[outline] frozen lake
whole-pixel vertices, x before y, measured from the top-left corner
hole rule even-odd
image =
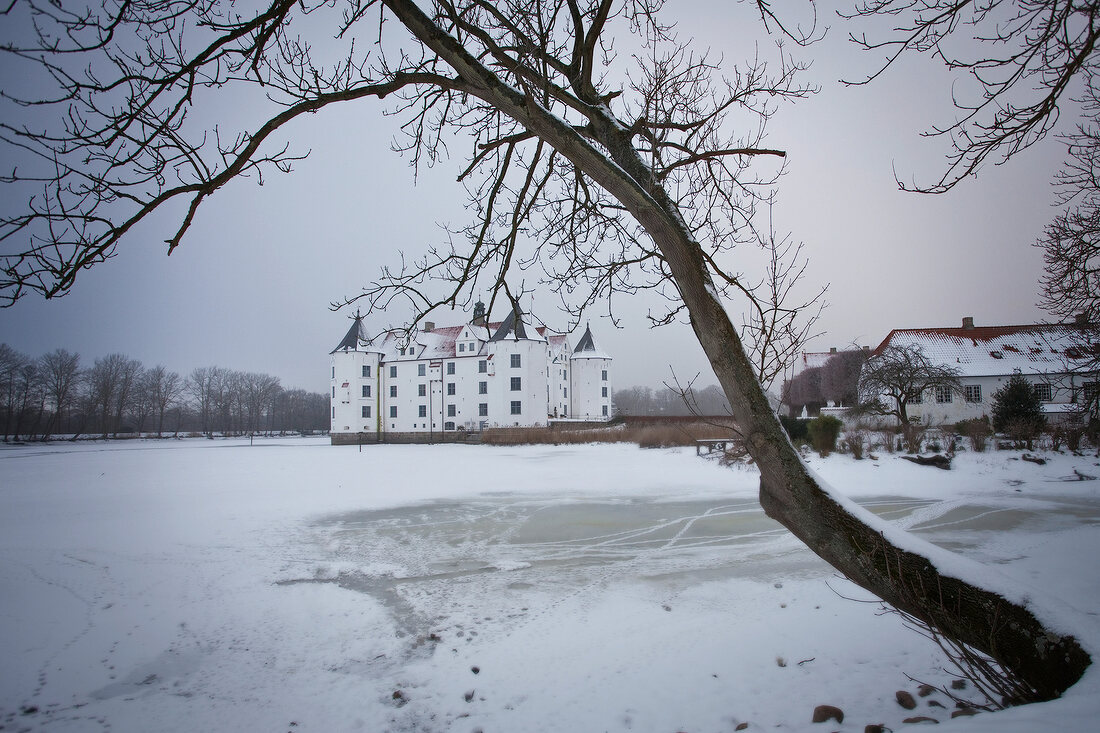
[[[843,731],[881,722],[897,728],[908,714],[893,701],[894,690],[914,688],[913,678],[945,686],[952,678],[938,649],[878,607],[867,594],[844,580],[762,512],[756,500],[756,474],[749,468],[722,468],[687,451],[644,451],[628,446],[541,447],[381,446],[360,452],[307,441],[147,443],[0,449],[0,724],[11,730],[62,730],[525,731],[727,731],[746,721],[752,729],[813,730],[808,717],[817,703],[838,704],[848,715]],[[992,454],[957,458],[957,471],[940,472],[885,456],[878,462],[814,458],[814,468],[867,508],[903,528],[976,559],[1087,620],[1100,605],[1100,482],[1065,480],[1097,471],[1096,460],[1059,458],[1044,468]],[[1016,711],[950,722],[944,707],[919,710],[961,730],[1010,730]],[[1081,694],[1082,713],[1060,701],[1065,719],[1097,714],[1096,698]],[[1035,729],[1025,714],[1015,730]]]

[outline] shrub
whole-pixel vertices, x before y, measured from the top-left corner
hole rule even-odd
[[[1031,449],[1033,440],[1045,429],[1045,418],[1042,412],[1042,404],[1030,383],[1019,373],[1014,373],[1003,387],[994,393],[992,407],[993,427],[999,432],[1003,432],[1014,441],[1026,443],[1027,448]]]
[[[922,447],[927,428],[919,419],[912,419],[902,426],[902,434],[905,444],[905,448],[908,453],[913,454],[919,453]]]
[[[823,457],[836,450],[837,440],[843,423],[837,418],[833,416],[825,415],[809,421],[807,428],[810,441],[814,449]]]
[[[807,421],[782,415],[779,418],[782,425],[792,442],[799,440],[808,440],[808,434]]]
[[[992,434],[992,429],[987,418],[983,417],[979,418],[974,418],[957,422],[954,427],[955,431],[959,433],[968,439],[971,450],[977,452],[985,452],[989,438]]]
[[[866,437],[865,432],[860,429],[853,429],[845,432],[845,438],[843,442],[846,451],[850,452],[855,460],[862,460],[864,456],[864,452]]]

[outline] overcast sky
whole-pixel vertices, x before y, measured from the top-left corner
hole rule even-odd
[[[348,313],[329,311],[330,302],[355,293],[385,264],[395,264],[399,249],[414,255],[441,236],[438,222],[463,222],[463,193],[447,170],[424,172],[415,183],[407,162],[388,149],[394,128],[378,102],[368,101],[301,120],[291,129],[291,140],[312,152],[289,176],[234,182],[205,204],[182,246],[167,258],[162,243],[182,212],[169,212],[128,235],[115,258],[81,275],[70,295],[49,302],[32,295],[0,314],[0,340],[35,357],[60,346],[80,353],[86,365],[112,351],[185,373],[208,364],[278,375],[285,386],[327,391],[328,353],[348,329]],[[787,150],[789,167],[774,211],[775,229],[806,243],[808,287],[829,284],[827,303],[812,350],[879,343],[892,328],[959,325],[963,316],[973,316],[977,325],[1028,323],[1045,318],[1035,305],[1042,253],[1032,245],[1054,213],[1050,181],[1063,156],[1062,146],[1051,139],[939,197],[898,192],[893,175],[927,181],[944,166],[945,141],[919,137],[924,129],[953,120],[952,79],[928,58],[910,58],[869,87],[846,88],[837,81],[872,71],[875,59],[848,44],[843,20],[824,18],[832,27],[823,41],[796,55],[814,62],[806,78],[821,87],[816,97],[782,106],[769,125],[767,144]],[[689,326],[680,323],[651,332],[644,318],[648,303],[641,296],[623,304],[621,330],[593,312],[591,324],[598,344],[615,358],[615,385],[659,384],[675,372],[682,380],[702,371],[701,385],[715,381]],[[680,33],[722,53],[728,65],[755,54],[750,31],[761,39],[760,54],[774,53],[751,16],[741,4],[678,0],[669,4],[667,18],[680,17]],[[565,317],[536,299],[535,312],[551,326],[566,324]],[[389,313],[368,320],[371,330],[402,323],[409,313]],[[469,313],[437,313],[437,325],[465,322]]]

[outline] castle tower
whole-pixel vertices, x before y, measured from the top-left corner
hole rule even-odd
[[[610,378],[612,358],[596,346],[589,325],[586,330],[570,357],[570,391],[571,413],[572,418],[595,420],[609,420],[613,414],[612,405],[612,390]]]
[[[372,346],[372,341],[365,331],[361,315],[357,312],[352,325],[342,340],[330,354],[331,367],[330,412],[330,434],[333,443],[357,441],[359,433],[370,434],[373,440],[379,431],[380,404],[379,383],[382,352]]]

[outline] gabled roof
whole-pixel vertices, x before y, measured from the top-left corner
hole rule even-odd
[[[351,326],[348,331],[339,344],[335,347],[331,353],[342,350],[359,350],[360,346],[365,346],[370,344],[370,339],[366,332],[362,322],[362,317],[357,313]]]
[[[887,346],[919,346],[926,357],[936,363],[958,369],[961,376],[1009,375],[1017,370],[1025,374],[1064,373],[1075,363],[1100,348],[1100,332],[1095,325],[1057,324],[1030,324],[1032,325],[904,329],[894,329],[873,352],[872,356],[880,354]]]
[[[601,359],[611,359],[608,355],[596,347],[591,331],[590,325],[586,325],[586,330],[582,336],[573,352],[571,358],[576,359],[584,358]]]

